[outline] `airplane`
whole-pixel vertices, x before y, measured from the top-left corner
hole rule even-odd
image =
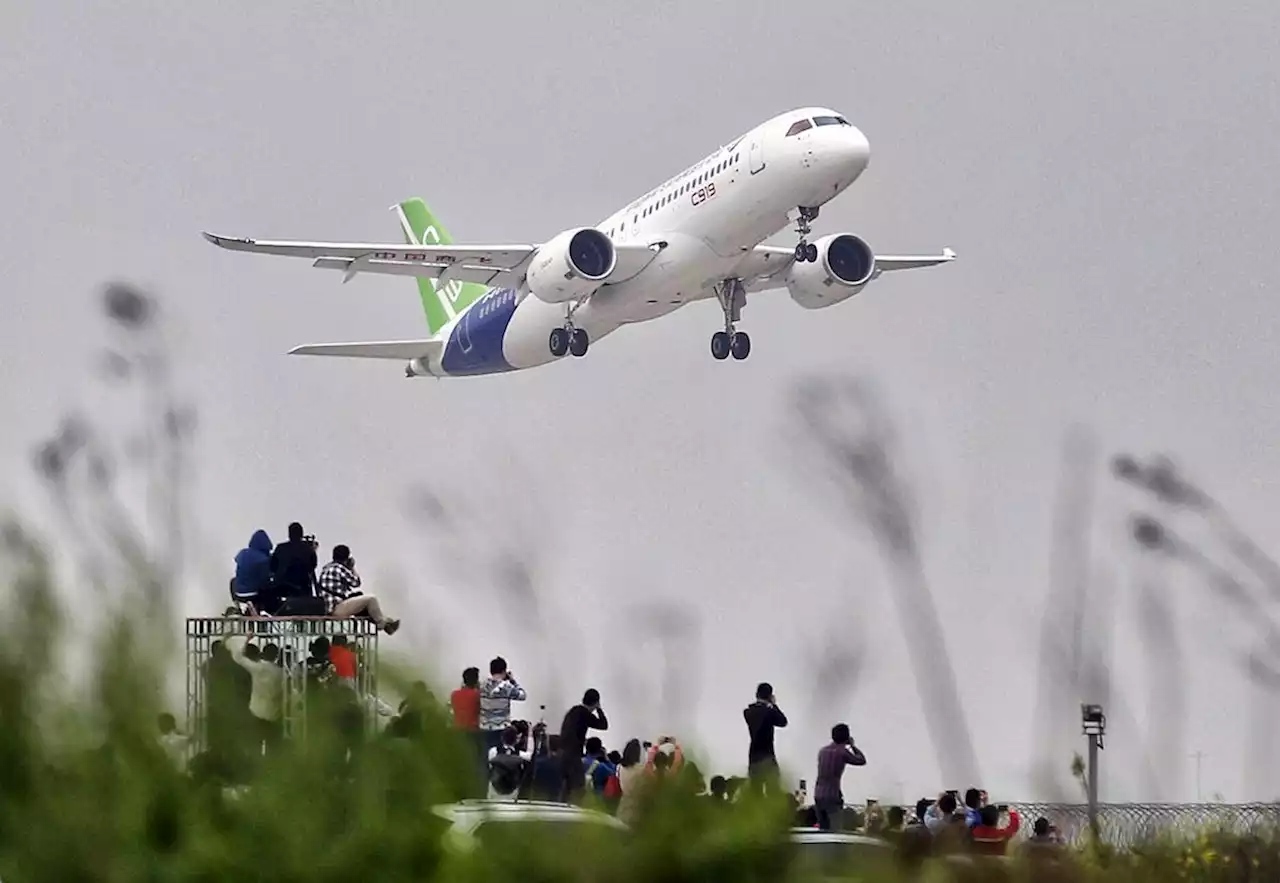
[[[411,198],[394,207],[406,244],[260,240],[203,234],[212,244],[235,251],[309,258],[317,268],[341,271],[344,284],[361,273],[416,277],[430,335],[422,339],[312,344],[295,347],[289,354],[403,360],[405,377],[454,377],[498,374],[545,365],[569,354],[582,358],[591,345],[624,326],[658,319],[688,304],[715,297],[723,312],[723,327],[712,334],[710,348],[715,360],[748,358],[752,339],[737,327],[748,294],[784,288],[803,309],[824,309],[853,297],[884,272],[943,264],[957,257],[951,247],[931,255],[876,255],[862,238],[845,232],[808,240],[821,207],[851,186],[867,168],[871,153],[867,137],[841,114],[825,107],[805,107],[777,115],[746,132],[591,227],[568,228],[540,244],[457,245],[421,199]],[[761,244],[794,223],[799,239],[794,248]]]

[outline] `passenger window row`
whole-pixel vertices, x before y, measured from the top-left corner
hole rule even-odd
[[[687,181],[633,215],[633,223],[637,222],[642,217],[647,217],[674,200],[700,186],[738,162],[740,157],[740,153],[735,153],[706,171]],[[625,221],[616,228],[610,229],[608,235],[612,238],[616,232],[621,232],[625,230]]]

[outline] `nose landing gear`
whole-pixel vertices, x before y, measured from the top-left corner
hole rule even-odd
[[[800,239],[795,249],[795,261],[800,262],[816,262],[818,258],[818,251],[815,245],[807,242],[806,238],[811,231],[810,222],[816,219],[819,214],[819,207],[798,206],[799,214],[796,224],[796,231],[800,235]]]

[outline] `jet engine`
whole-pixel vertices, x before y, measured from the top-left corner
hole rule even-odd
[[[545,302],[557,304],[589,295],[611,275],[616,265],[616,253],[612,242],[605,234],[594,228],[578,228],[564,231],[537,249],[527,272],[527,285],[532,294]]]
[[[875,254],[860,237],[849,234],[831,234],[814,242],[818,252],[817,261],[795,262],[786,271],[786,286],[793,301],[807,309],[819,309],[839,303],[858,293],[876,274]]]

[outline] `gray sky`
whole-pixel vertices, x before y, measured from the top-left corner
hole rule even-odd
[[[680,725],[730,772],[745,761],[744,707],[757,680],[770,679],[794,723],[778,740],[783,760],[806,778],[831,722],[847,718],[872,765],[848,778],[848,793],[914,798],[941,785],[877,547],[800,477],[785,408],[790,388],[802,376],[834,371],[872,378],[895,417],[920,514],[921,553],[959,672],[986,785],[1009,798],[1038,796],[1029,776],[1038,643],[1062,437],[1073,422],[1091,427],[1104,449],[1169,450],[1266,544],[1280,452],[1268,389],[1280,365],[1275,346],[1278,104],[1273,53],[1280,25],[1270,4],[988,3],[810,3],[801,16],[778,3],[756,12],[740,3],[600,3],[347,6],[343,4],[9,4],[0,29],[0,235],[9,254],[0,405],[12,417],[0,440],[4,495],[31,513],[43,504],[27,468],[30,445],[72,405],[112,416],[86,378],[103,338],[96,297],[103,280],[125,277],[164,297],[183,350],[181,378],[201,409],[198,587],[187,592],[190,615],[220,606],[231,557],[259,525],[276,537],[297,517],[327,545],[345,540],[405,629],[388,643],[437,666],[444,681],[500,652],[553,713],[586,685],[600,686],[621,738]],[[504,378],[406,382],[398,364],[292,359],[282,354],[298,342],[419,336],[425,326],[411,281],[366,276],[348,284],[303,262],[219,252],[199,238],[200,230],[274,238],[397,239],[392,203],[421,194],[462,242],[540,241],[569,226],[592,223],[767,116],[815,102],[839,108],[869,135],[872,165],[856,187],[823,211],[819,232],[855,231],[884,253],[957,248],[958,263],[881,280],[856,299],[818,315],[795,308],[784,291],[754,298],[743,316],[755,350],[746,364],[714,363],[706,344],[719,319],[713,303],[617,333],[588,357]],[[1233,657],[1249,636],[1185,569],[1165,573],[1184,639],[1192,646],[1185,741],[1170,748],[1160,793],[1137,771],[1150,717],[1135,558],[1118,540],[1132,497],[1103,481],[1096,509],[1118,684],[1104,779],[1107,798],[1195,798],[1192,750],[1204,750],[1203,791],[1239,800],[1280,794],[1276,770],[1243,768],[1248,699]],[[467,516],[469,546],[481,552],[539,544],[538,591],[575,626],[543,643],[492,614],[491,578],[446,567],[448,545],[405,517],[408,489],[424,481]],[[648,599],[678,603],[703,626],[700,644],[675,656],[696,712],[652,699],[662,658],[631,607]],[[831,629],[869,660],[855,693],[813,704],[812,654]],[[1076,725],[1069,695],[1059,767],[1068,765]]]

